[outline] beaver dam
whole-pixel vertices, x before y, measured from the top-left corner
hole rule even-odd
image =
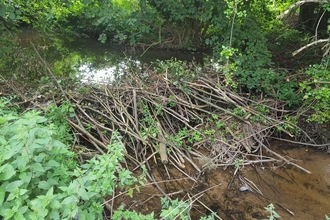
[[[306,215],[311,210],[294,209],[284,202],[272,198],[276,195],[289,193],[282,189],[276,189],[271,186],[273,180],[270,175],[283,176],[277,172],[295,170],[307,179],[311,172],[300,160],[290,156],[284,149],[301,149],[303,153],[307,148],[327,150],[328,144],[316,144],[320,134],[328,129],[324,126],[315,126],[306,122],[308,112],[299,112],[296,124],[286,120],[288,116],[297,115],[298,111],[288,110],[285,102],[261,95],[257,97],[238,87],[234,88],[226,82],[225,75],[212,65],[201,67],[194,63],[176,62],[178,63],[160,62],[157,68],[145,65],[138,69],[129,69],[110,84],[98,84],[74,82],[69,79],[61,79],[60,83],[49,68],[49,64],[36,51],[35,59],[50,79],[46,85],[29,85],[10,78],[1,78],[1,96],[17,95],[9,105],[31,110],[47,111],[51,105],[59,106],[64,103],[70,103],[74,110],[66,118],[74,137],[74,142],[71,146],[82,164],[87,160],[102,154],[110,153],[107,147],[111,142],[112,134],[117,130],[125,147],[125,163],[121,164],[138,176],[145,169],[146,180],[139,192],[135,192],[132,198],[119,189],[114,193],[104,198],[104,219],[111,219],[112,212],[121,206],[126,210],[134,210],[145,215],[153,211],[158,219],[161,208],[160,198],[177,199],[187,202],[188,217],[178,217],[184,219],[197,219],[213,213],[214,219],[263,219],[270,215],[263,208],[272,203],[276,210],[285,219],[313,219],[322,219],[327,212],[325,209]],[[303,181],[293,179],[292,175],[287,175],[299,188]],[[319,197],[326,201],[322,196],[329,196],[329,189],[324,189]],[[266,189],[274,194],[271,199]],[[329,208],[329,204],[319,202]],[[323,158],[328,155],[321,153]]]

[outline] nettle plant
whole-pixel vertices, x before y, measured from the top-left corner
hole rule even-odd
[[[314,114],[311,115],[309,119],[311,121],[315,121],[321,124],[330,121],[330,84],[329,86],[330,77],[328,65],[329,60],[324,60],[321,64],[317,64],[310,66],[306,71],[306,75],[310,77],[299,85],[304,93],[304,97],[303,97],[305,104],[309,106],[310,108],[314,110]]]
[[[5,219],[102,219],[103,199],[106,195],[113,193],[116,187],[127,190],[131,196],[134,190],[130,187],[138,181],[129,170],[121,168],[120,161],[124,160],[123,151],[124,147],[117,132],[112,134],[112,143],[108,146],[109,154],[102,155],[95,157],[80,167],[73,152],[59,140],[54,139],[54,132],[58,131],[57,127],[39,112],[35,111],[27,112],[21,115],[12,110],[5,108],[5,104],[8,100],[0,99],[0,216]]]

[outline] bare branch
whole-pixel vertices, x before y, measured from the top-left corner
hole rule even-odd
[[[304,46],[297,50],[292,53],[293,56],[297,55],[299,53],[305,49],[311,46],[315,45],[319,43],[329,42],[329,39],[322,39],[315,41]]]
[[[287,17],[290,13],[298,7],[299,7],[304,4],[307,3],[329,3],[329,1],[327,0],[306,0],[302,1],[299,1],[293,4],[285,11],[280,15],[276,17],[281,20],[282,20]]]

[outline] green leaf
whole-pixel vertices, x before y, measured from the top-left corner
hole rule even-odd
[[[33,170],[36,172],[42,173],[45,172],[44,168],[43,168],[42,164],[38,163],[34,163],[32,166]]]
[[[135,185],[135,187],[136,191],[140,193],[140,189],[138,185]]]
[[[17,213],[22,214],[23,214],[28,210],[28,206],[24,206],[20,207],[17,211]],[[14,218],[17,219],[26,219],[24,217],[22,218]]]
[[[56,209],[60,209],[62,205],[61,204],[58,200],[53,200],[52,202],[51,200],[50,206],[53,210]]]
[[[56,167],[60,166],[60,164],[54,160],[50,160],[48,161],[46,166],[49,167]]]
[[[33,151],[35,151],[37,149],[44,149],[44,146],[42,146],[36,143],[32,143],[29,145],[29,149]]]
[[[39,188],[42,189],[46,190],[50,189],[51,185],[46,181],[40,181],[38,185]]]
[[[66,145],[61,142],[57,140],[53,140],[52,144],[54,148],[64,148],[65,146]]]
[[[6,6],[4,4],[0,4],[0,15],[1,17],[5,17],[6,10]],[[0,123],[1,125],[1,121]]]
[[[273,214],[275,218],[280,218],[280,216],[277,212],[273,211]]]
[[[24,189],[20,189],[19,195],[21,196],[28,192],[30,190]]]
[[[14,214],[14,212],[10,209],[2,209],[1,215],[5,217],[5,219],[10,219]]]
[[[34,157],[34,160],[39,163],[43,161],[43,160],[47,155],[45,153],[42,153],[38,154],[38,155]]]
[[[46,145],[51,141],[51,137],[46,137],[48,138],[40,138],[35,140],[35,143],[42,145]]]
[[[6,189],[7,192],[11,192],[21,186],[24,182],[21,180],[16,180],[18,181],[14,181],[8,184],[5,189]]]
[[[0,208],[2,205],[4,200],[5,192],[1,187],[0,189]]]
[[[128,193],[127,194],[131,197],[129,198],[133,198],[133,188],[129,188]]]
[[[72,195],[72,196],[67,197],[60,203],[63,205],[67,205],[71,204],[72,205],[77,203],[78,199],[77,197]]]
[[[47,180],[48,184],[49,184],[53,186],[56,185],[58,185],[58,181],[52,178],[50,178]]]
[[[60,214],[58,210],[60,207],[52,209],[48,216],[50,220],[51,219],[60,219]]]
[[[47,121],[47,118],[40,116],[36,116],[35,118],[37,123],[42,123]]]
[[[10,164],[4,164],[4,165],[0,167],[0,181],[7,180],[9,179],[16,174],[16,173],[12,165]]]
[[[52,186],[47,192],[46,195],[48,197],[53,197],[53,192],[54,190]]]
[[[88,201],[90,198],[88,193],[85,189],[84,187],[81,187],[78,194],[79,194],[79,195],[83,200]]]

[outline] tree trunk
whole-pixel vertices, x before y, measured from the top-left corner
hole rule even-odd
[[[307,31],[314,33],[317,29],[318,32],[323,32],[327,31],[328,22],[329,16],[329,12],[324,10],[320,5],[319,3],[309,2],[306,3],[300,6],[300,10],[298,22],[298,29],[299,29]]]

